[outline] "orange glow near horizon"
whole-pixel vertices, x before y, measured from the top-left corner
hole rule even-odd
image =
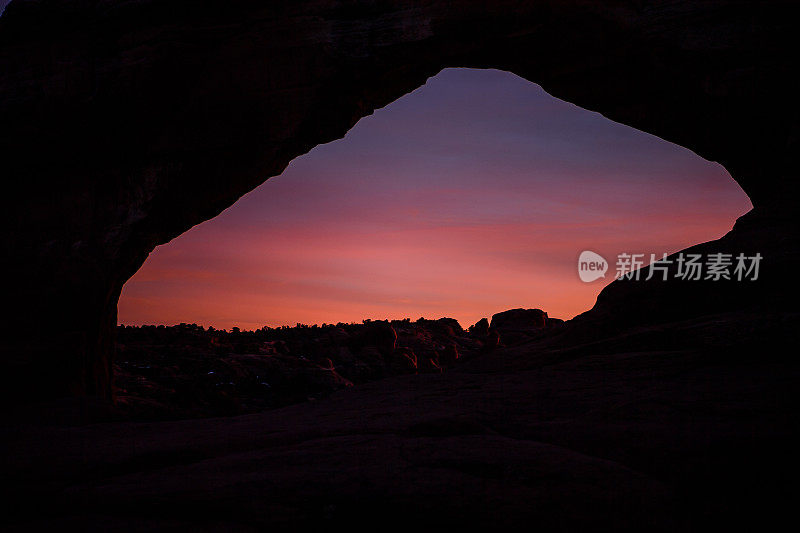
[[[496,312],[517,307],[539,307],[555,317],[570,318],[592,307],[601,288],[613,278],[613,263],[618,253],[669,253],[722,236],[751,203],[720,165],[703,160],[689,151],[548,96],[537,86],[505,72],[448,69],[413,93],[360,121],[345,139],[318,147],[292,163],[282,175],[271,179],[215,219],[202,224],[157,249],[124,288],[119,307],[120,324],[173,324],[185,322],[220,328],[347,322],[385,318],[454,317],[465,327]],[[586,249],[598,252],[613,262],[607,280],[583,284],[576,275],[577,256]]]

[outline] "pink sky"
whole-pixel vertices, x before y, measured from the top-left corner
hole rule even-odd
[[[587,248],[613,261],[618,253],[667,253],[722,236],[750,206],[749,199],[721,166],[704,160],[687,150],[549,96],[538,86],[505,72],[448,68],[414,92],[361,120],[342,140],[317,147],[221,214],[156,249],[139,272],[125,285],[119,307],[120,324],[173,324],[183,322],[226,328],[360,321],[365,318],[457,318],[463,326],[513,307],[540,307],[554,317],[569,318],[590,308],[608,279],[585,284],[577,276],[577,256]]]

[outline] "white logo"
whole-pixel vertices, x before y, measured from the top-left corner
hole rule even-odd
[[[588,283],[604,277],[608,269],[608,262],[600,255],[589,250],[581,252],[578,261],[578,271],[581,281]]]

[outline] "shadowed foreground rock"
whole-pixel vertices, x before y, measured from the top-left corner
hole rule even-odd
[[[344,525],[349,531],[405,530],[497,528],[548,531],[643,531],[776,530],[783,520],[791,520],[798,495],[797,383],[800,378],[800,361],[783,347],[798,345],[797,315],[727,314],[646,327],[599,339],[582,324],[569,323],[552,336],[501,350],[441,374],[402,376],[351,387],[322,400],[240,417],[165,422],[68,425],[35,423],[2,430],[3,518],[8,530],[24,531],[78,527],[85,531],[200,530],[205,531],[316,530]]]

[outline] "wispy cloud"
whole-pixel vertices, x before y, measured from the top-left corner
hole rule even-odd
[[[388,318],[453,316],[465,324],[510,307],[537,306],[565,319],[590,308],[603,285],[580,283],[574,266],[578,253],[585,248],[612,255],[622,251],[668,253],[724,234],[751,203],[723,168],[677,146],[550,97],[541,88],[506,72],[448,69],[416,91],[359,122],[343,140],[319,146],[220,215],[158,249],[124,289],[119,314],[121,323],[197,322],[224,328]]]

